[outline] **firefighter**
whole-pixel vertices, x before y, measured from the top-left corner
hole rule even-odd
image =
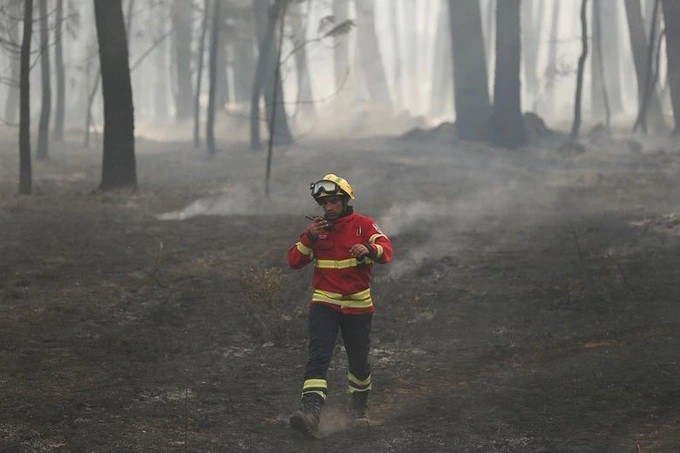
[[[355,199],[353,189],[346,180],[333,174],[328,174],[318,181],[310,185],[311,195],[324,211],[324,215],[315,218],[301,235],[300,240],[288,250],[288,261],[290,268],[299,269],[310,263],[314,264],[312,279],[313,294],[309,308],[308,327],[308,357],[302,390],[301,405],[290,417],[289,421],[292,428],[311,438],[317,438],[320,411],[327,395],[327,373],[338,331],[341,331],[348,360],[348,385],[354,417],[360,423],[368,423],[368,400],[372,384],[372,379],[369,358],[371,323],[374,310],[370,286],[373,263],[386,264],[392,259],[392,245],[373,220],[355,212],[348,202]]]

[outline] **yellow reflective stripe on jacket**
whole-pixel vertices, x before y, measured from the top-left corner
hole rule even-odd
[[[313,250],[300,242],[297,242],[296,245],[297,250],[304,255],[312,257],[313,255]]]
[[[314,301],[330,303],[336,305],[346,308],[370,308],[372,305],[372,301],[370,288],[353,294],[347,295],[340,294],[322,290],[316,289],[313,294],[312,299]]]
[[[376,258],[380,258],[383,254],[384,250],[382,246],[378,244],[375,244],[376,240],[381,237],[386,237],[382,234],[377,233],[372,235],[369,239],[369,243],[374,245],[376,248]]]
[[[316,260],[315,265],[317,268],[324,269],[344,269],[353,267],[357,267],[359,263],[358,263],[356,258],[349,258],[351,259],[339,260]],[[361,264],[370,264],[374,261],[365,257]]]
[[[385,237],[383,234],[377,233],[371,236],[368,241],[369,243],[374,244],[379,237]]]

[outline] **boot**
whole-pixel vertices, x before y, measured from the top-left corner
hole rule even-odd
[[[300,408],[292,413],[289,419],[290,427],[308,438],[314,439],[318,438],[318,430],[321,407],[323,403],[323,399],[319,394],[312,393],[302,395]]]
[[[352,411],[354,416],[355,424],[368,424],[369,420],[368,409],[368,403],[370,391],[364,391],[362,392],[355,392],[351,393]]]

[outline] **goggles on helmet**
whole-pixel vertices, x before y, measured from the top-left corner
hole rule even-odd
[[[322,180],[311,184],[310,185],[311,194],[315,199],[323,196],[340,195],[344,195],[344,191],[340,187],[339,185],[332,181]]]

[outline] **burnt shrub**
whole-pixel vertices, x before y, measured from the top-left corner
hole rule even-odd
[[[284,296],[285,277],[283,271],[279,268],[262,268],[254,266],[242,268],[239,282],[247,321],[247,331],[258,341],[265,343],[275,343],[282,344],[290,341],[293,331],[292,314]]]

